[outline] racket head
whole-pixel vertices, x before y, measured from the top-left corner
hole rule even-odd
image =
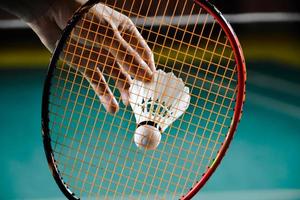
[[[194,5],[199,7],[199,8],[204,15],[208,15],[215,25],[219,27],[228,42],[225,46],[230,46],[235,66],[233,67],[234,75],[236,80],[235,91],[232,107],[233,113],[230,119],[230,126],[219,147],[213,157],[212,157],[209,165],[205,166],[206,170],[201,173],[195,182],[191,185],[185,185],[184,192],[181,196],[175,196],[182,199],[191,199],[204,185],[219,165],[229,146],[242,114],[242,109],[245,98],[245,92],[246,72],[245,63],[242,50],[238,39],[230,25],[218,10],[211,4],[207,1],[203,0],[195,0]],[[50,106],[53,83],[53,77],[57,68],[60,59],[61,53],[64,49],[67,41],[76,25],[93,6],[102,1],[96,0],[90,0],[80,8],[75,13],[64,30],[55,50],[52,57],[45,82],[44,87],[42,105],[42,127],[44,148],[49,166],[53,176],[57,184],[66,197],[70,199],[79,199],[79,198],[72,188],[72,184],[64,180],[64,173],[60,171],[62,167],[56,159],[57,155],[53,148],[53,141],[56,142],[52,134],[51,124],[53,127],[50,114],[51,110]],[[165,70],[174,70],[166,66]],[[142,25],[141,27],[137,26],[140,29],[144,30]],[[104,113],[103,108],[100,108]],[[207,38],[208,41],[211,38]],[[124,110],[129,108],[123,108]]]

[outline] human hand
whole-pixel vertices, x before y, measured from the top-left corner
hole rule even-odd
[[[74,29],[69,42],[68,50],[64,56],[69,65],[78,70],[89,82],[107,111],[113,113],[118,112],[119,106],[103,75],[104,72],[114,79],[115,85],[120,92],[123,103],[127,105],[129,101],[129,89],[131,81],[131,77],[141,81],[151,81],[153,71],[155,71],[154,58],[152,53],[146,42],[130,19],[126,16],[102,4],[98,4],[80,21]],[[56,41],[60,38],[61,31],[66,25],[68,20],[79,5],[75,2],[71,0],[66,0],[62,1],[56,1],[44,17],[28,23],[37,34],[45,45],[50,51],[54,50]],[[91,59],[87,62],[87,58]]]

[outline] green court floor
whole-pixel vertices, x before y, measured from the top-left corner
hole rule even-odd
[[[248,62],[247,98],[244,110],[244,115],[232,144],[222,164],[199,195],[194,199],[237,199],[241,200],[250,199],[265,199],[296,200],[300,199],[300,112],[300,69],[281,63],[263,62]],[[0,199],[63,199],[63,196],[51,176],[44,154],[41,137],[41,97],[44,77],[47,69],[19,69],[7,70],[1,69],[0,74],[0,124],[1,128],[0,141],[1,162],[0,167],[1,174],[0,183]]]

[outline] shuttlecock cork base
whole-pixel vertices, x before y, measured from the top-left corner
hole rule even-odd
[[[139,123],[134,135],[134,141],[136,145],[140,148],[143,148],[147,150],[152,150],[156,149],[160,142],[161,138],[161,129],[158,125],[157,123],[150,121],[146,121]]]
[[[140,148],[148,150],[153,150],[157,148],[161,140],[161,134],[177,119],[185,112],[189,105],[190,99],[189,88],[185,86],[183,81],[172,73],[166,73],[161,70],[157,70],[154,74],[154,79],[149,83],[144,83],[134,79],[129,90],[130,92],[130,96],[129,101],[135,116],[137,127],[134,134],[134,143]]]

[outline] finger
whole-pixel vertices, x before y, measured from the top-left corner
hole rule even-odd
[[[149,68],[147,64],[139,55],[121,36],[119,32],[115,26],[108,20],[104,19],[98,19],[95,14],[90,14],[85,17],[74,30],[74,34],[73,37],[78,39],[79,42],[83,44],[84,43],[90,46],[97,46],[99,47],[104,46],[122,66],[129,74],[138,80],[145,81],[150,81],[152,78],[152,72]],[[95,37],[97,38],[95,44]]]
[[[138,52],[141,57],[148,65],[153,72],[156,70],[154,59],[154,56],[151,50],[146,42],[136,27],[132,22],[133,21],[129,20],[128,21],[121,25],[119,29],[120,29],[122,37],[130,44],[132,48]]]
[[[116,28],[117,27],[110,26],[112,27],[107,27],[107,30],[105,35],[104,36],[104,47],[115,57],[117,61],[125,70],[127,72],[136,79],[142,81],[151,81],[152,77],[152,72],[146,63],[139,55],[121,36],[119,32]]]
[[[114,66],[106,66],[105,69],[106,73],[115,81],[115,85],[118,89],[119,90],[121,95],[122,101],[125,105],[128,105],[129,101],[129,90],[131,79],[127,74],[118,69]],[[117,65],[116,62],[115,65]]]
[[[100,23],[96,17],[91,13],[87,13],[84,18],[77,23],[72,32],[72,37],[78,41],[79,43],[88,45],[89,46],[93,46],[99,41],[96,41],[97,36],[97,32],[99,28],[99,26],[98,24]]]
[[[76,69],[87,79],[97,95],[99,96],[101,102],[104,106],[107,111],[111,113],[117,112],[119,108],[118,104],[113,94],[108,86],[102,73],[98,69],[97,65],[98,65],[97,59],[98,59],[99,54],[96,50],[89,49],[82,45],[77,42],[76,44],[74,40],[70,40],[68,44],[67,51],[65,51],[65,59],[72,67]]]
[[[122,68],[116,61],[112,61],[114,62],[109,62],[105,63],[104,69],[105,73],[115,81],[115,84],[118,89],[120,92],[122,100],[125,105],[128,105],[129,101],[129,90],[131,82],[132,81],[130,77]],[[110,55],[107,57],[111,57],[113,55]]]
[[[107,111],[111,113],[116,113],[119,109],[118,103],[110,89],[103,75],[99,70],[98,68],[95,70],[86,69],[85,72],[83,72],[84,75],[90,83],[94,90],[97,95],[99,96],[100,100],[100,101]]]
[[[93,64],[93,62],[96,62],[96,65],[102,74],[103,72],[103,68],[109,78],[110,76],[115,82],[115,84],[119,91],[120,91],[122,100],[125,105],[128,105],[129,101],[129,89],[131,81],[130,77],[114,59],[114,58],[107,50],[98,48],[99,47],[94,47],[89,50],[90,52],[84,50],[83,53],[83,57],[87,57],[89,56],[90,60],[89,64]],[[81,58],[81,60],[76,62],[80,62],[82,63],[84,59]],[[84,49],[84,47],[80,44],[77,45]],[[89,68],[93,68],[93,66],[89,66]],[[86,55],[87,52],[90,54]]]

